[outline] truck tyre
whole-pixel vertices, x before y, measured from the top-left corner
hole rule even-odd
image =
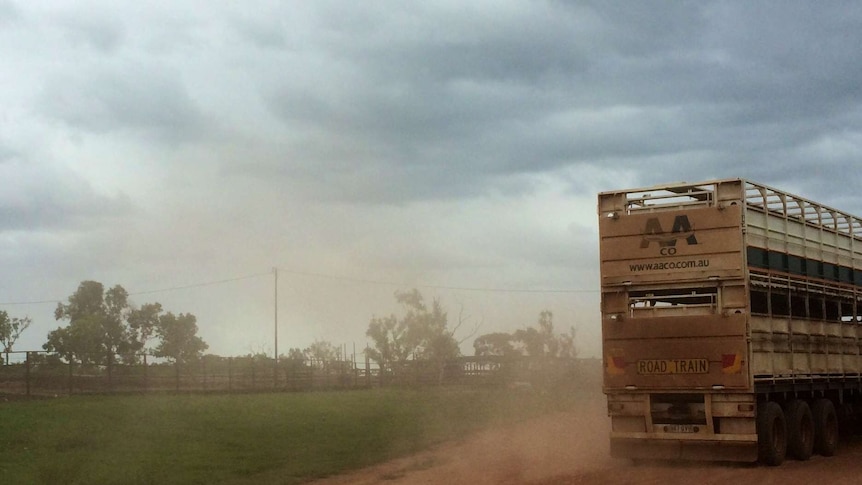
[[[857,424],[857,420],[854,414],[854,410],[852,405],[848,403],[842,403],[837,406],[836,413],[838,418],[839,434],[840,439],[846,442],[850,440],[856,432]]]
[[[758,404],[757,413],[758,457],[761,462],[770,466],[777,466],[784,462],[787,449],[787,428],[784,413],[781,407],[776,402],[766,402]]]
[[[828,399],[817,399],[813,404],[811,411],[813,416],[815,433],[814,440],[814,450],[819,454],[825,456],[833,456],[837,450],[839,441],[839,433],[838,418],[833,403]]]
[[[811,456],[813,452],[815,433],[815,427],[810,407],[805,401],[798,399],[794,399],[786,403],[785,410],[785,414],[787,425],[787,443],[788,453],[793,457],[799,460],[808,460]]]

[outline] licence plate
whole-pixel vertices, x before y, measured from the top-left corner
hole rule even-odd
[[[665,432],[674,433],[694,433],[698,432],[698,428],[695,427],[695,425],[683,424],[669,424],[664,426]]]
[[[639,360],[637,363],[637,373],[643,375],[691,374],[706,374],[709,370],[708,359],[649,359],[647,360]]]

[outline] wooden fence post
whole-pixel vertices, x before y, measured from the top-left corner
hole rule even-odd
[[[68,369],[68,392],[69,396],[73,396],[73,390],[74,376],[73,369],[74,361],[72,356],[70,354],[69,358]]]
[[[349,377],[347,373],[346,364],[346,360],[338,361],[339,367],[339,380],[340,388],[343,389],[347,388],[349,384]]]
[[[31,351],[26,351],[25,370],[26,392],[26,396],[29,398],[31,394],[31,382],[30,378],[31,372],[31,357],[30,359]]]
[[[112,367],[113,355],[110,351],[107,356],[107,372],[108,390],[111,391],[113,390],[112,375]]]
[[[368,388],[371,388],[372,386],[370,367],[370,360],[366,347],[365,358],[365,370],[366,384]]]

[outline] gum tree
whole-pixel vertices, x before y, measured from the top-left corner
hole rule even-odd
[[[135,353],[142,347],[130,329],[126,320],[131,310],[128,300],[128,292],[119,284],[105,291],[103,284],[95,281],[83,281],[75,292],[68,299],[67,303],[59,303],[55,311],[55,320],[69,320],[67,327],[59,327],[48,334],[48,341],[42,346],[45,350],[58,354],[69,360],[74,358],[83,363],[94,364],[103,364],[109,362],[117,354],[133,361]]]
[[[27,329],[31,323],[31,319],[28,317],[21,318],[13,317],[10,318],[6,311],[0,311],[0,342],[3,346],[3,351],[6,355],[6,364],[9,365],[9,355],[12,350],[15,343],[18,339],[23,331]]]
[[[375,346],[366,350],[370,358],[378,363],[382,371],[397,373],[401,363],[405,362],[412,357],[414,360],[431,361],[439,370],[441,380],[445,362],[460,356],[459,343],[453,336],[454,331],[448,329],[448,317],[439,300],[435,298],[429,306],[418,290],[394,293],[396,300],[402,307],[405,313],[399,318],[393,314],[386,317],[373,317],[366,333]]]
[[[177,363],[186,363],[200,358],[209,346],[197,334],[198,329],[195,315],[188,313],[175,315],[169,312],[160,317],[156,332],[160,341],[154,350],[154,356],[168,358]]]

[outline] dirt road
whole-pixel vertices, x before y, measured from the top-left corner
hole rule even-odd
[[[457,485],[494,484],[528,484],[532,485],[571,484],[737,484],[826,485],[862,483],[862,438],[843,445],[837,456],[829,458],[816,456],[807,462],[788,461],[780,467],[766,467],[755,465],[690,463],[686,464],[654,463],[635,466],[624,460],[609,458],[608,439],[609,420],[606,416],[604,399],[599,396],[584,402],[581,410],[544,417],[502,429],[485,431],[460,442],[446,444],[422,453],[344,475],[313,482],[317,485],[363,485],[383,483],[394,485],[435,484]]]

